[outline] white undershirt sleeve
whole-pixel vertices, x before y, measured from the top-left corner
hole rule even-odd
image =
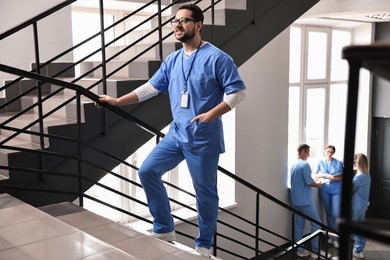
[[[155,96],[160,92],[155,88],[148,82],[147,82],[134,90],[134,92],[137,96],[140,103],[141,102]]]
[[[226,96],[224,100],[228,105],[231,108],[229,109],[233,109],[235,107],[246,98],[247,93],[246,89],[244,89],[232,93]]]

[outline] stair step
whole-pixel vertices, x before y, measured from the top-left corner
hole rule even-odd
[[[5,193],[0,194],[0,238],[1,244],[0,259],[67,259],[72,260],[81,259],[114,259],[118,260],[135,259],[132,255],[110,245],[76,228],[69,225],[46,213]]]
[[[75,75],[75,68],[71,66],[75,63],[72,62],[58,61],[48,64],[40,69],[41,74],[50,77],[57,74],[61,72],[62,73],[55,77],[74,77]],[[34,70],[36,67],[36,63],[32,63],[31,66]]]
[[[69,202],[66,202],[40,207],[41,210],[78,229],[133,256],[139,259],[188,259],[203,259],[203,257],[191,254],[190,252],[192,249],[178,243],[170,243],[153,238],[148,233],[136,230],[118,223],[112,221]]]
[[[150,47],[150,44],[138,44],[132,47],[119,55],[113,60],[123,60],[127,61],[132,59]],[[163,43],[163,59],[165,59],[169,54],[178,49],[181,48],[181,42],[173,41],[169,42],[165,41]],[[154,60],[159,59],[159,46],[155,46],[142,55],[142,59],[150,59]],[[127,47],[126,45],[119,45],[115,46],[111,46],[106,49],[107,57],[111,57],[115,54]],[[173,37],[175,36],[170,36]]]
[[[53,96],[46,100],[42,104],[42,109],[44,115],[49,112],[56,108],[60,105],[66,102],[75,97],[75,91],[68,91],[69,94],[62,94]],[[77,103],[76,99],[73,99],[70,103],[60,108],[50,115],[52,117],[71,119],[76,119],[76,110],[72,108],[75,107]],[[38,97],[34,96],[26,96],[22,98],[22,110],[38,102]],[[81,104],[89,103],[93,102],[90,99],[83,96],[81,96]],[[34,114],[38,114],[39,109],[36,105],[33,110]],[[83,111],[83,106],[81,106],[82,123],[84,122]]]
[[[25,127],[33,121],[38,119],[39,115],[34,113],[35,114],[26,114],[18,116],[18,118],[13,120],[7,124],[7,126],[16,128],[21,129]],[[76,121],[61,117],[54,116],[50,116],[44,119],[44,128],[46,133],[47,127],[56,125],[60,125],[72,123]],[[22,133],[14,137],[16,143],[21,142],[22,144],[33,143],[40,143],[38,142],[35,141],[40,138],[36,135],[33,135]],[[6,138],[15,134],[15,131],[8,130],[4,129],[1,129],[0,134],[0,139],[4,140]],[[0,122],[3,122],[13,116],[11,115],[0,115]],[[36,124],[28,128],[29,130],[37,132],[39,128],[38,122]]]
[[[40,148],[40,145],[32,143],[32,142],[20,140],[16,138],[12,138],[11,140],[7,141],[4,145],[13,147],[17,148],[21,148],[35,150]],[[12,150],[1,148],[0,151],[0,165],[5,166],[5,167],[9,165],[8,160],[8,155],[11,153],[15,153],[19,151],[15,150]],[[5,169],[0,169],[0,180],[9,179],[9,171]],[[1,141],[5,140],[5,136],[0,135],[0,141]]]
[[[109,78],[121,80],[119,79],[146,79],[150,77],[154,72],[151,71],[150,68],[155,66],[159,66],[160,62],[157,60],[136,60],[125,66],[123,68],[116,72],[114,76]],[[106,64],[106,72],[108,75],[128,62],[128,60],[113,60]],[[80,66],[80,73],[83,74],[87,72],[91,69],[100,65],[101,62],[97,61],[95,62],[83,62]],[[102,78],[102,69],[98,69],[88,76],[96,78]]]

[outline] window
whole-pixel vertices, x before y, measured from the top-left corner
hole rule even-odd
[[[289,163],[296,159],[296,151],[298,143],[306,143],[311,146],[311,155],[307,161],[313,165],[323,157],[324,147],[328,144],[336,145],[337,151],[336,158],[342,160],[343,156],[346,106],[347,94],[348,64],[341,56],[343,46],[351,45],[351,31],[337,28],[293,25],[290,30],[290,70],[289,105],[289,141],[288,145]]]

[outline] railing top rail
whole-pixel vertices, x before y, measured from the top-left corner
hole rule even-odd
[[[0,63],[0,71],[2,71],[24,77],[50,83],[52,84],[71,89],[87,97],[93,101],[98,103],[99,96],[88,90],[78,85],[45,76],[35,73],[26,71],[6,65]],[[157,136],[163,137],[163,134],[158,130],[147,124],[135,117],[121,109],[117,107],[104,103],[102,103],[102,107],[103,106],[114,112],[122,117],[134,122],[140,127],[145,130]]]
[[[48,77],[35,73],[26,71],[16,68],[2,64],[0,64],[0,71],[2,71],[20,76],[54,84],[62,87],[71,89],[87,97],[93,101],[98,103],[99,96],[88,90],[78,85],[71,83]],[[257,187],[234,174],[219,166],[218,170],[222,172],[248,188],[261,195],[267,198],[277,204],[284,207],[290,211],[305,217],[307,217],[300,212],[289,205],[281,201]],[[128,120],[133,122],[146,131],[152,134],[161,137],[165,136],[160,131],[154,128],[135,117],[123,110],[117,107],[104,103],[102,103],[102,106],[106,107],[113,112]],[[323,227],[327,227],[325,225],[313,219],[308,219]]]
[[[78,0],[67,0],[51,8],[24,22],[8,30],[1,34],[0,35],[0,40],[1,40],[13,34],[14,33],[19,31],[25,28],[42,19],[63,8]]]

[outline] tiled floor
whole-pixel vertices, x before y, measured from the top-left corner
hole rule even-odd
[[[153,238],[148,235],[118,224],[85,210],[70,203],[66,203],[47,206],[40,209],[35,208],[18,200],[7,194],[0,194],[0,260],[71,260],[75,259],[86,260],[123,260],[132,259],[151,260],[155,259],[168,260],[198,260],[204,258],[190,254],[189,249],[184,246],[173,245]],[[364,254],[366,260],[390,260],[390,245],[368,240]],[[334,255],[338,253],[334,247],[328,251]]]
[[[365,246],[364,255],[364,259],[367,260],[390,260],[390,244],[388,243],[382,243],[375,240],[369,239],[367,239],[366,248]],[[367,221],[371,223],[369,224],[379,229],[383,232],[389,233],[390,231],[390,220],[388,219],[383,219],[377,218],[374,216],[370,216],[372,217],[367,218]],[[332,248],[332,252],[336,255],[337,255],[337,250]],[[359,258],[354,257],[353,260],[357,260]]]
[[[42,211],[18,200],[6,194],[0,194],[0,260],[71,260],[75,259],[90,260],[107,260],[146,259],[151,260],[155,259],[190,260],[202,259],[202,257],[194,255],[171,244],[153,238],[146,234],[141,233],[115,223],[80,208],[70,203],[57,208],[43,207]]]

